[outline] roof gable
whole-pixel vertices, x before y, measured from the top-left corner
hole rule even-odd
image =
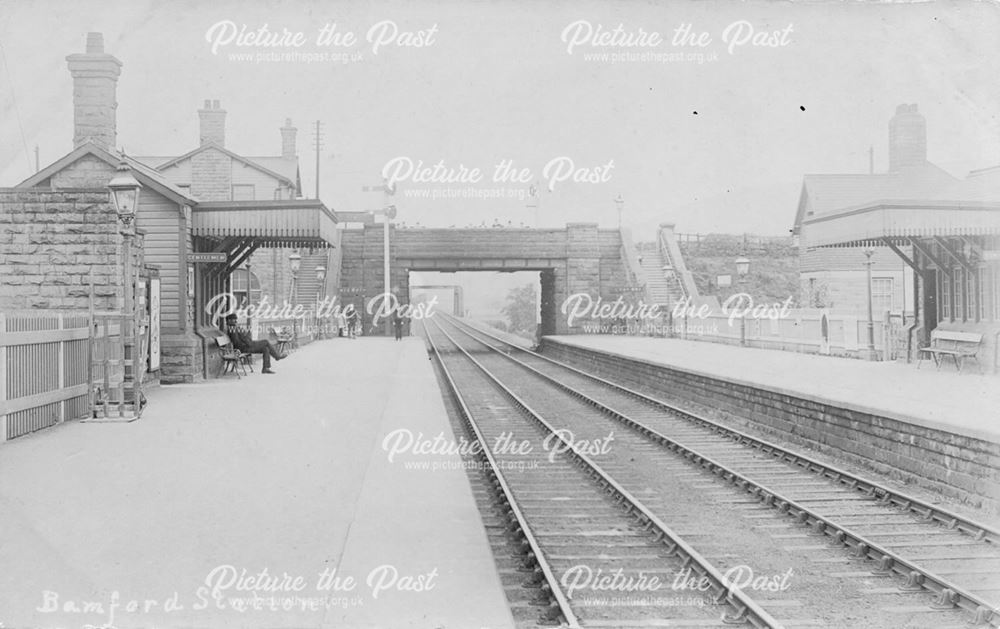
[[[264,173],[273,178],[294,188],[297,193],[301,193],[301,187],[298,181],[298,160],[279,157],[244,157],[213,142],[205,142],[207,143],[180,156],[172,158],[145,158],[151,163],[166,159],[155,166],[156,170],[161,171],[191,159],[197,155],[210,150],[219,152],[245,165]]]
[[[88,141],[48,166],[16,185],[15,188],[29,188],[41,185],[55,175],[87,156],[92,156],[104,162],[113,167],[117,167],[123,159],[129,166],[139,182],[174,202],[184,205],[194,205],[197,201],[188,194],[165,179],[163,175],[142,162],[123,154],[112,153],[92,142]]]

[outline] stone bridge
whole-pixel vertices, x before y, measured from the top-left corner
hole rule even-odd
[[[402,303],[409,303],[409,271],[457,272],[462,271],[486,271],[501,272],[540,271],[541,299],[541,319],[540,334],[564,334],[572,332],[559,311],[567,295],[582,292],[611,301],[624,294],[628,275],[623,257],[621,235],[617,229],[602,230],[594,223],[571,223],[560,229],[483,228],[478,229],[390,228],[390,290],[394,290]],[[373,224],[342,231],[341,248],[342,261],[340,293],[342,303],[354,303],[357,308],[368,299],[385,291],[383,276],[383,224]],[[364,312],[365,330],[370,329],[370,314]]]

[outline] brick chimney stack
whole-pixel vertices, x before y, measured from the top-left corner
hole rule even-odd
[[[205,100],[203,109],[198,110],[200,121],[200,145],[203,146],[210,142],[212,142],[222,147],[225,147],[225,125],[226,111],[221,108],[218,100]]]
[[[889,123],[889,172],[897,172],[903,168],[921,165],[927,162],[926,135],[926,122],[924,118],[919,112],[916,104],[902,104],[897,107],[895,114]]]
[[[286,118],[285,125],[280,130],[282,141],[282,147],[281,154],[284,159],[295,159],[297,156],[296,142],[297,128],[292,126],[292,122],[290,118]]]
[[[66,59],[73,79],[74,129],[73,147],[76,148],[90,140],[106,149],[114,150],[116,142],[116,111],[117,107],[116,88],[122,65],[121,61],[104,51],[103,34],[95,32],[87,33],[86,52],[69,55]]]

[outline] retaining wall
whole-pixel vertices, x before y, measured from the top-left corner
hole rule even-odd
[[[941,493],[950,498],[1000,514],[1000,443],[972,434],[961,434],[914,419],[895,418],[862,409],[850,409],[820,398],[736,382],[700,373],[691,372],[643,360],[575,346],[545,337],[540,348],[544,355],[576,365],[618,383],[652,389],[667,402],[693,403],[721,411],[727,422],[753,433],[794,443]]]

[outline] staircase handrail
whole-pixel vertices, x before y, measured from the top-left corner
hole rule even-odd
[[[621,254],[623,263],[627,273],[627,280],[631,286],[641,287],[643,296],[644,303],[652,303],[652,298],[649,285],[645,278],[645,274],[642,268],[636,248],[632,241],[630,231],[624,226],[619,227],[621,243]]]
[[[674,275],[679,287],[682,296],[695,299],[700,296],[692,274],[686,267],[675,235],[672,229],[661,225],[658,231],[658,242],[663,259],[670,263],[674,271]],[[667,237],[666,232],[670,231],[671,237]]]

